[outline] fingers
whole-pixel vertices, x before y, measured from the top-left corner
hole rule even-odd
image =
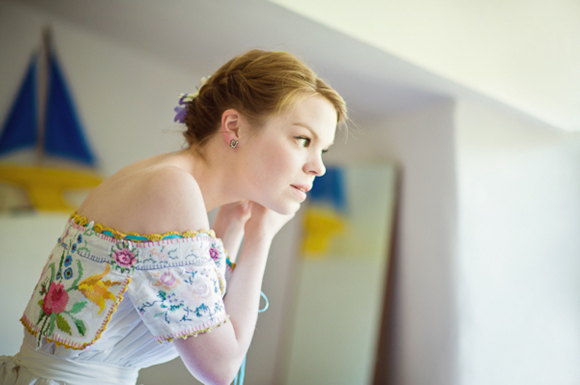
[[[255,202],[251,202],[251,217],[246,223],[245,229],[246,233],[256,232],[260,234],[265,234],[273,238],[285,224],[294,217],[295,213],[284,215],[269,209]]]

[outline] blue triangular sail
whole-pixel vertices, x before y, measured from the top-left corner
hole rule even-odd
[[[50,62],[49,90],[47,104],[47,108],[44,139],[44,148],[47,154],[60,156],[68,158],[91,165],[95,164],[96,160],[90,149],[86,139],[83,134],[81,126],[63,75],[55,55],[51,53]]]
[[[24,79],[21,85],[14,103],[11,108],[0,133],[0,155],[8,153],[18,149],[32,147],[36,144],[38,127],[37,112],[36,70],[37,64],[37,55],[33,55]]]

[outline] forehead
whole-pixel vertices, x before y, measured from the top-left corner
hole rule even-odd
[[[337,112],[333,105],[325,98],[319,95],[305,97],[297,100],[290,109],[275,117],[275,120],[287,127],[302,127],[310,130],[323,142],[325,146],[333,143],[337,125]]]

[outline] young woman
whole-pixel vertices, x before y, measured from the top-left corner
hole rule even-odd
[[[182,96],[177,118],[186,124],[185,137],[189,146],[186,150],[145,159],[119,171],[91,193],[70,220],[49,259],[21,320],[26,330],[21,351],[16,356],[0,358],[0,384],[134,384],[140,368],[167,361],[180,356],[192,375],[206,384],[229,384],[234,378],[249,348],[257,318],[262,280],[272,239],[295,213],[306,198],[315,178],[326,173],[321,155],[333,144],[336,127],[347,118],[343,99],[299,60],[287,53],[254,50],[233,59],[220,68],[196,93]],[[211,231],[206,213],[220,207]],[[228,255],[237,256],[243,237],[244,243],[235,264],[229,263]]]

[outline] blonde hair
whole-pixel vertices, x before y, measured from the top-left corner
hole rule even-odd
[[[218,69],[200,89],[198,96],[188,103],[185,121],[187,128],[184,135],[189,145],[201,148],[207,139],[217,132],[223,112],[230,108],[240,111],[254,127],[260,128],[267,118],[273,115],[290,109],[299,98],[318,95],[327,99],[336,108],[338,124],[344,123],[347,119],[346,105],[341,96],[301,61],[289,53],[254,50],[235,57]]]

